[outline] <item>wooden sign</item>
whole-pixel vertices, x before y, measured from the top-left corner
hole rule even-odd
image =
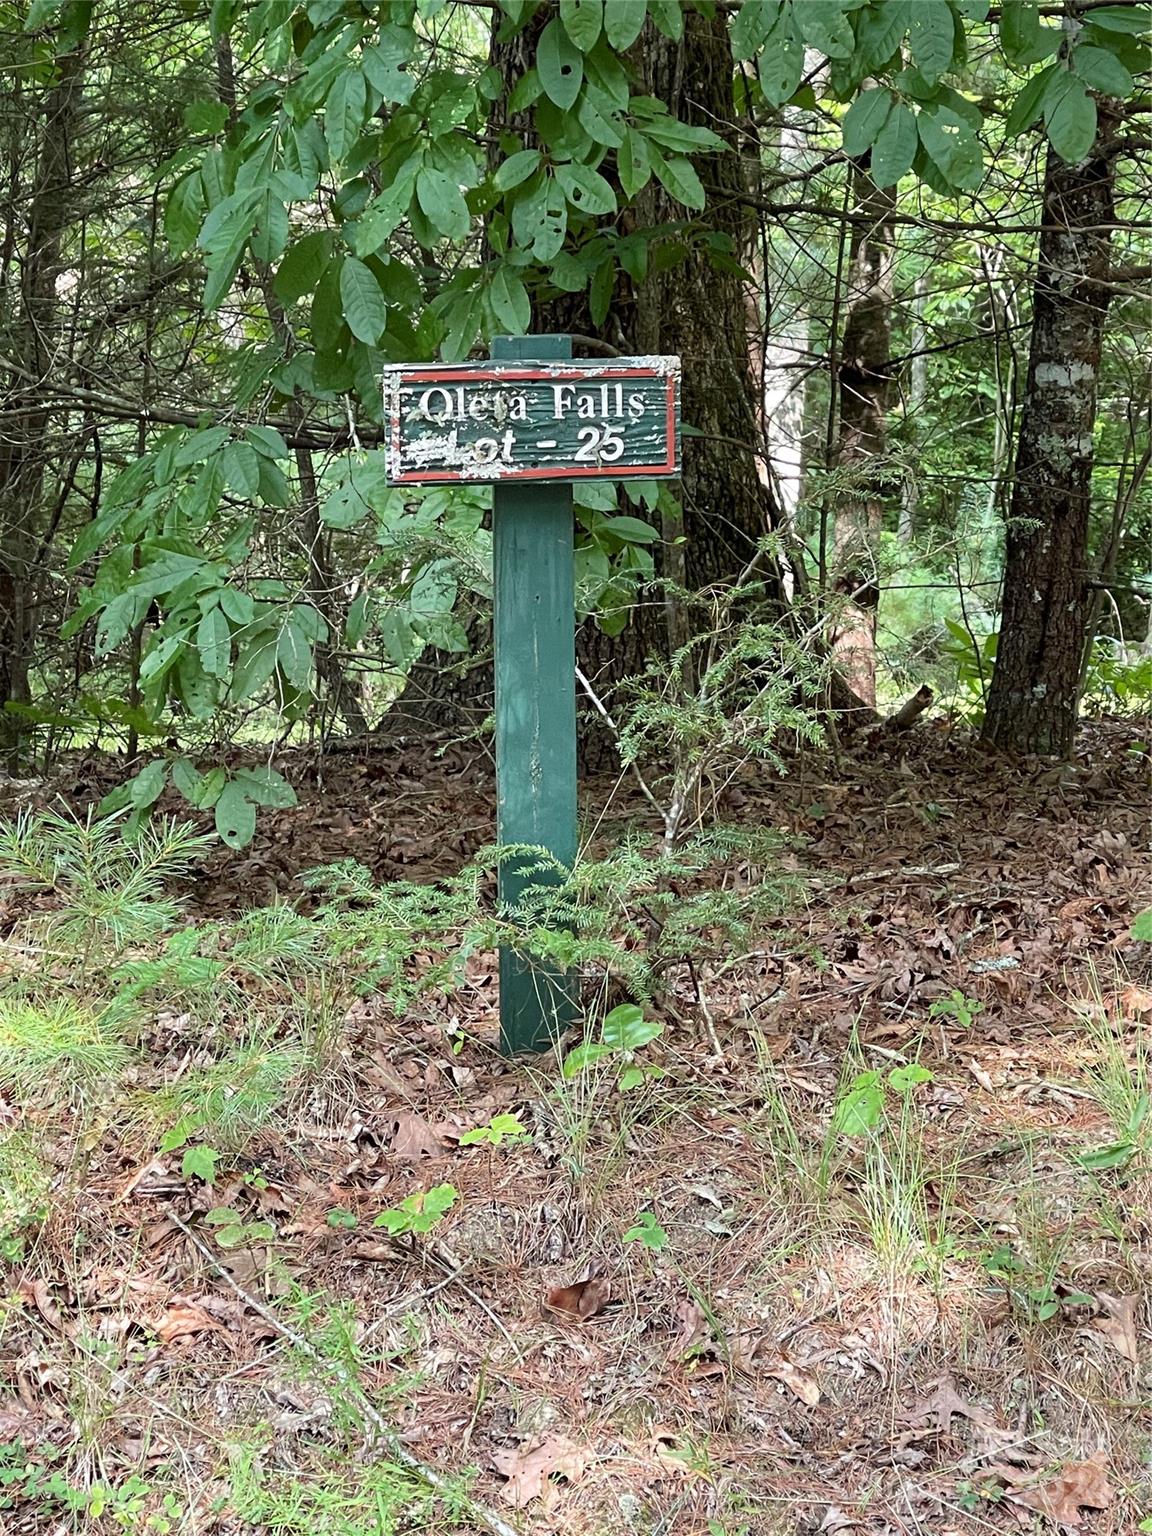
[[[391,484],[470,482],[501,484],[512,481],[674,477],[679,474],[679,358],[638,357],[604,361],[500,361],[429,366],[394,365],[384,373],[387,476]]]

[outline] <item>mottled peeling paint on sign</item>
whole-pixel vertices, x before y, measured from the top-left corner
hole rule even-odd
[[[680,359],[673,357],[633,357],[608,361],[496,362],[387,367],[384,374],[387,476],[391,484],[556,480],[676,477],[679,473],[679,407]]]

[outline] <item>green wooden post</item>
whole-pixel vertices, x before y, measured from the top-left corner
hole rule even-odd
[[[543,482],[495,484],[493,498],[494,634],[498,843],[502,845],[526,844],[544,847],[566,868],[575,861],[577,841],[575,679],[574,532],[570,484]],[[529,963],[510,948],[500,954],[501,1049],[507,1054],[548,1049],[571,1022],[576,1006],[574,978],[546,965]],[[492,357],[502,361],[548,362],[571,358],[571,341],[566,335],[493,338]],[[514,907],[533,878],[510,861],[500,867],[500,901]]]

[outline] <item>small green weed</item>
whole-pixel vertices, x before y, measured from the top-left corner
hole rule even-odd
[[[624,1235],[623,1242],[638,1242],[651,1252],[661,1252],[668,1247],[669,1240],[668,1233],[659,1223],[651,1211],[637,1213],[636,1223]]]
[[[441,1184],[425,1192],[408,1195],[398,1206],[384,1211],[375,1218],[373,1226],[385,1228],[392,1236],[409,1235],[426,1235],[434,1229],[457,1202],[459,1195],[455,1187],[449,1184]]]

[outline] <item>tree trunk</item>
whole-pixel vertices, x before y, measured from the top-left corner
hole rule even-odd
[[[879,596],[878,548],[888,483],[884,461],[890,377],[894,252],[892,216],[895,208],[895,188],[878,189],[862,167],[856,166],[853,171],[855,207],[867,217],[853,224],[847,285],[847,314],[838,364],[839,428],[836,462],[846,481],[839,493],[833,544],[834,588],[841,598],[832,650],[834,664],[858,698],[873,708],[876,702],[876,625]]]
[[[1009,514],[1000,637],[983,732],[986,743],[1004,750],[1063,756],[1072,751],[1088,601],[1086,584],[1094,425],[1103,334],[1109,302],[1110,231],[1114,218],[1114,160],[1104,146],[1113,126],[1102,113],[1097,140],[1085,161],[1069,166],[1050,147],[1047,156],[1031,340]]]
[[[4,433],[0,439],[0,742],[11,764],[16,767],[21,735],[19,722],[3,706],[28,702],[28,679],[36,609],[34,565],[48,453],[47,432],[51,413],[40,392],[40,380],[45,380],[55,359],[57,311],[56,281],[63,262],[63,238],[70,219],[73,168],[72,148],[80,111],[83,53],[78,49],[57,59],[57,77],[43,101],[35,169],[28,205],[26,239],[16,261],[19,272],[6,350],[19,367],[5,382],[8,407]],[[19,217],[15,206],[7,216],[13,221]],[[18,246],[18,236],[10,229],[9,238]]]

